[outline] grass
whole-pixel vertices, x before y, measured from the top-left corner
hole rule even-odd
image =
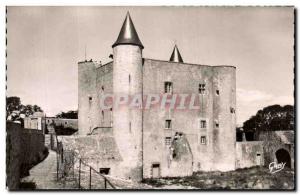
[[[294,189],[294,171],[288,168],[274,174],[271,174],[267,167],[254,167],[250,168],[240,169],[234,171],[226,172],[196,172],[191,176],[180,178],[170,178],[150,179],[146,179],[142,182],[155,187],[166,187],[170,185],[175,185],[187,187],[192,187],[200,189],[290,189],[290,190]]]

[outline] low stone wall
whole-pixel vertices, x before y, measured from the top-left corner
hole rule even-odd
[[[262,166],[264,165],[264,161],[263,142],[261,141],[245,141],[241,142],[236,142],[236,168],[243,168],[257,166]]]
[[[10,190],[18,190],[20,182],[20,178],[26,175],[31,167],[43,160],[48,153],[46,148],[44,145],[44,136],[41,130],[27,129],[23,129],[20,124],[11,122],[7,122],[6,125],[6,163],[7,185]]]
[[[276,152],[279,150],[284,150],[289,153],[290,159],[290,165],[293,170],[294,166],[294,162],[295,164],[294,158],[295,154],[294,153],[294,131],[292,130],[286,130],[284,131],[264,131],[260,132],[258,139],[262,141],[263,141],[263,146],[265,157],[265,163],[268,164],[273,162],[277,162]]]

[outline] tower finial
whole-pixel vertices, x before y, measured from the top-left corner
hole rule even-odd
[[[136,31],[133,23],[130,16],[129,11],[128,11],[126,15],[126,17],[124,21],[118,37],[116,41],[112,46],[113,47],[114,47],[118,45],[136,45],[142,48],[143,49],[144,47],[141,42]]]
[[[172,54],[169,61],[174,62],[183,63],[183,60],[179,51],[176,44],[175,44]]]

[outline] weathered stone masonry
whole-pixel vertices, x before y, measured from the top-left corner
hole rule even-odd
[[[96,167],[111,165],[110,174],[121,178],[139,180],[143,178],[179,176],[187,176],[196,171],[209,171],[218,170],[223,171],[234,170],[236,166],[235,142],[236,138],[235,130],[236,118],[235,114],[236,106],[236,69],[232,66],[213,66],[184,63],[177,47],[175,47],[170,61],[166,61],[143,58],[142,51],[144,47],[140,41],[128,13],[119,36],[113,47],[113,61],[103,65],[99,65],[91,61],[78,62],[78,68],[79,90],[78,94],[79,118],[79,135],[93,134],[96,130],[100,140],[106,139],[101,134],[110,131],[112,142],[116,144],[117,152],[119,156],[117,162],[109,160],[110,164],[105,162],[104,158]],[[153,94],[164,95],[166,82],[172,83],[172,94],[197,94],[201,104],[200,109],[192,110],[174,110],[157,108],[145,109],[133,109],[126,107],[121,110],[100,110],[100,97],[104,94],[125,94],[129,95],[140,94],[144,95]],[[166,122],[171,126],[166,129]]]

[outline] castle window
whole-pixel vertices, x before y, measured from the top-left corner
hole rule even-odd
[[[129,131],[131,134],[131,122],[129,122]]]
[[[235,109],[231,107],[230,110],[231,113],[235,113]]]
[[[171,144],[171,137],[165,137],[165,144],[166,146],[170,146]]]
[[[131,75],[129,73],[129,85],[131,82]]]
[[[204,94],[205,92],[205,84],[199,84],[199,94]]]
[[[219,95],[219,90],[216,90],[216,94]]]
[[[89,97],[89,101],[92,101],[92,97],[90,95]]]
[[[217,121],[215,124],[216,129],[217,128],[219,128],[219,123]]]
[[[101,113],[102,115],[102,120],[104,123],[104,113],[103,109]]]
[[[171,120],[166,120],[165,123],[165,129],[171,129]]]
[[[206,136],[201,136],[200,140],[201,144],[205,145],[206,143]]]
[[[108,175],[110,171],[110,168],[100,168],[99,171],[100,174]]]
[[[165,85],[164,84],[165,89],[165,93],[172,93],[173,89],[172,91],[172,82],[166,82],[164,83]]]
[[[200,128],[206,128],[206,120],[201,120],[200,123]]]
[[[104,92],[104,86],[101,87],[102,92]]]
[[[66,120],[65,124],[68,124]]]

